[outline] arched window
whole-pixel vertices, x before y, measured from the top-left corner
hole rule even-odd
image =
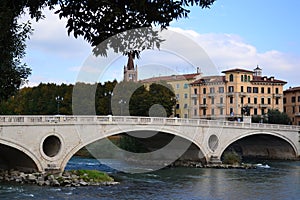
[[[250,76],[248,76],[248,82],[252,81],[250,80]]]
[[[247,75],[244,75],[244,81],[247,82]]]
[[[241,75],[241,82],[244,82],[244,77],[245,76]]]
[[[233,82],[233,74],[230,74],[229,77],[229,81],[232,82]]]

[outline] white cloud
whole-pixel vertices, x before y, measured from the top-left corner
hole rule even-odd
[[[240,36],[232,34],[218,34],[214,33],[206,34],[200,34],[192,30],[185,30],[178,28],[173,28],[171,29],[180,33],[188,36],[199,44],[207,53],[216,66],[218,66],[218,69],[222,70],[230,68],[239,68],[254,69],[258,65],[263,69],[263,73],[268,76],[274,76],[277,78],[285,80],[290,84],[295,86],[295,85],[299,84],[297,76],[300,73],[297,73],[300,61],[300,55],[292,55],[276,50],[271,50],[264,52],[259,52],[256,47],[252,45],[245,42]]]

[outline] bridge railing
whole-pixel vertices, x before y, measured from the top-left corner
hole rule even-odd
[[[38,116],[26,116],[7,115],[3,116],[0,116],[0,125],[3,124],[4,125],[13,123],[16,124],[32,123],[36,124],[43,123],[62,123],[66,124],[95,123],[100,123],[129,124],[134,124],[132,125],[141,124],[175,125],[200,126],[228,127],[244,128],[265,129],[269,129],[292,130],[300,130],[300,126],[288,125],[269,124],[255,123],[248,123],[233,121],[208,120],[202,119],[171,118],[153,117],[147,117],[125,116],[82,116],[84,115],[76,116],[68,115],[42,116],[36,115]]]

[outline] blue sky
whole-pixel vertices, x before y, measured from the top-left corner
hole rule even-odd
[[[196,7],[192,8],[188,19],[181,19],[172,23],[170,29],[184,35],[199,45],[206,52],[210,59],[214,64],[216,69],[214,72],[220,74],[222,70],[232,68],[237,68],[254,69],[258,64],[263,70],[263,74],[287,81],[286,87],[293,86],[299,86],[300,42],[300,29],[297,23],[300,18],[298,10],[300,6],[300,1],[296,0],[291,0],[287,3],[282,1],[266,0],[261,1],[257,0],[245,0],[241,1],[233,0],[217,0],[211,8],[203,10]],[[27,43],[27,53],[25,61],[32,69],[32,73],[28,85],[33,86],[41,82],[70,83],[74,83],[77,79],[80,70],[90,58],[91,52],[91,46],[81,39],[74,39],[72,36],[68,37],[65,27],[65,21],[59,20],[57,16],[46,11],[46,19],[34,24],[35,31],[31,38]],[[175,67],[175,71],[179,73],[186,73],[195,72],[193,67],[182,68],[174,59],[169,59],[161,52],[154,53],[143,53],[141,59],[135,62],[140,66],[146,66],[153,61],[154,54],[156,59],[155,64],[165,66],[169,65]],[[108,68],[104,80],[122,79],[123,69],[123,65],[126,64],[126,58],[122,56],[118,56]],[[141,74],[141,78],[163,75],[167,70],[154,70],[151,72],[145,71]]]

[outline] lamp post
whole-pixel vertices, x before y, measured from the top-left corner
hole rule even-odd
[[[112,114],[111,113],[111,99],[113,95],[113,92],[110,91],[106,93],[105,91],[104,96],[107,96],[108,98],[108,115]]]
[[[120,115],[123,116],[123,104],[126,104],[126,101],[122,99],[119,101],[120,107]]]
[[[57,103],[57,115],[61,114],[59,112],[60,102],[63,101],[63,97],[59,96],[55,97],[55,99]]]

